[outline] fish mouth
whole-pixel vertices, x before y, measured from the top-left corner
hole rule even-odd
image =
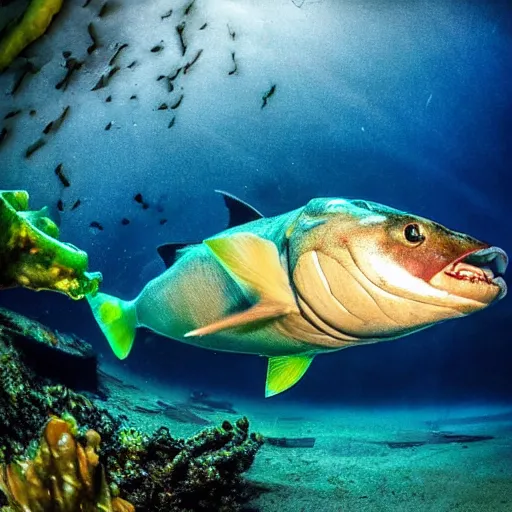
[[[445,290],[453,294],[487,304],[499,300],[507,294],[507,286],[503,277],[508,265],[508,255],[499,247],[489,247],[483,249],[475,250],[465,254],[447,266],[432,279],[430,284],[434,286]]]

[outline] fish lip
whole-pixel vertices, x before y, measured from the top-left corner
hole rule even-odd
[[[494,272],[496,277],[501,277],[505,274],[509,260],[507,253],[502,249],[496,246],[492,246],[482,249],[475,250],[465,254],[454,262],[454,264],[461,262],[467,263],[476,267],[482,266],[486,264],[494,263],[496,267],[496,272]]]
[[[456,271],[456,267],[460,264],[464,264],[475,269],[475,276],[482,278],[491,286],[496,286],[501,290],[494,301],[502,299],[507,293],[507,286],[503,277],[506,271],[509,260],[507,253],[501,248],[494,246],[490,246],[482,249],[477,249],[464,254],[452,262],[444,271],[446,275],[457,278]],[[485,272],[481,269],[492,265],[494,270],[489,270]],[[482,282],[482,279],[478,279],[477,282]]]

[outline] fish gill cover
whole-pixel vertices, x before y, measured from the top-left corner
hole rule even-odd
[[[313,197],[357,197],[382,203],[435,220],[510,251],[509,164],[511,160],[511,10],[505,3],[436,0],[432,2],[305,0],[122,1],[74,0],[51,2],[14,0],[0,3],[0,38],[21,38],[24,10],[51,7],[29,37],[36,40],[24,49],[10,49],[9,65],[0,75],[0,190],[27,190],[34,211],[48,204],[63,239],[88,254],[89,269],[103,273],[102,290],[132,300],[146,283],[165,270],[155,249],[164,243],[200,241],[224,229],[228,219],[215,189],[229,190],[269,216],[301,208]],[[507,298],[483,313],[417,334],[408,340],[360,348],[318,358],[301,383],[278,403],[294,399],[356,404],[466,400],[510,401],[510,306]],[[177,386],[215,388],[259,399],[266,365],[262,359],[204,351],[142,332],[125,364],[128,369]],[[0,304],[89,340],[107,363],[115,363],[85,302],[73,302],[62,296],[16,289],[1,292]]]

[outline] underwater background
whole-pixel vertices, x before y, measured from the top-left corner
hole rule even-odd
[[[512,5],[507,1],[277,0],[198,0],[191,2],[160,0],[111,2],[101,17],[97,15],[104,2],[67,0],[46,34],[0,75],[0,125],[9,131],[0,145],[0,190],[28,190],[32,209],[48,205],[60,221],[61,237],[89,254],[89,269],[103,273],[103,291],[132,300],[147,282],[165,269],[155,249],[161,243],[204,239],[225,228],[228,214],[216,189],[229,191],[270,217],[302,206],[314,197],[364,198],[432,219],[512,252],[510,195],[512,151]],[[512,308],[509,296],[485,311],[388,343],[365,346],[318,357],[297,387],[270,399],[264,399],[265,358],[203,350],[139,330],[131,356],[119,362],[111,352],[84,301],[73,301],[63,295],[17,288],[0,292],[0,304],[61,332],[71,332],[92,344],[102,363],[151,386],[203,391],[244,401],[248,417],[252,408],[296,407],[303,415],[320,405],[326,411],[350,407],[370,411],[430,407],[433,422],[459,407],[508,408],[512,405]],[[189,56],[200,55],[184,75],[169,79],[184,60],[176,26],[186,21],[186,51]],[[46,144],[27,158],[26,150],[69,105],[69,111],[58,131],[43,136]],[[55,87],[66,75],[66,51],[83,63],[64,88]],[[28,58],[40,70],[25,77],[16,93],[11,92]],[[16,1],[0,8],[3,25],[23,3]],[[53,170],[61,163],[71,186],[64,188]],[[326,497],[324,505],[302,504],[303,510],[324,510],[335,499]],[[90,53],[91,37],[87,27],[92,21],[98,44]],[[500,509],[495,503],[492,510],[512,510],[510,495]],[[410,510],[405,508],[372,506],[368,510]],[[268,502],[261,510],[288,510]],[[140,193],[147,208],[133,198]],[[367,510],[341,506],[332,510]],[[6,120],[4,116],[19,109],[20,113]],[[116,65],[120,69],[101,82]]]

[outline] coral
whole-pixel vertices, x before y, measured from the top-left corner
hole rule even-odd
[[[131,444],[126,442],[126,435],[121,431],[123,438],[113,456],[107,459],[106,466],[111,479],[128,499],[140,510],[157,511],[211,510],[224,511],[238,510],[240,502],[244,500],[247,487],[240,475],[249,469],[259,448],[263,442],[262,437],[255,434],[249,435],[249,421],[245,418],[240,418],[234,425],[226,421],[219,427],[206,429],[186,440],[172,437],[167,428],[161,428],[149,437],[140,437],[130,434]]]
[[[61,292],[76,300],[97,292],[102,278],[101,273],[87,273],[88,258],[86,253],[69,244],[58,241],[59,231],[58,227],[48,216],[47,207],[37,211],[28,211],[29,197],[27,191],[0,191],[0,288],[7,288],[15,286],[22,286],[35,290],[49,290]]]
[[[99,510],[115,512],[135,512],[134,506],[118,497],[113,500],[106,480],[104,468],[100,463],[98,452],[101,439],[98,433],[93,430],[86,431],[86,447],[76,441],[67,422],[54,416],[47,422],[37,453],[33,459],[20,462],[13,462],[2,467],[0,475],[0,487],[7,497],[11,507],[26,512],[91,512]]]
[[[99,393],[99,378],[97,368],[97,357],[90,345],[77,337],[51,330],[39,323],[0,307],[0,329],[16,347],[17,352],[23,355],[23,362],[40,376],[55,380],[69,387]]]
[[[66,413],[76,421],[78,432],[90,428],[97,430],[105,441],[112,440],[122,424],[106,411],[92,404],[91,400],[82,394],[78,393],[58,382],[53,381],[38,374],[27,363],[28,358],[25,350],[20,349],[19,337],[21,332],[28,338],[32,333],[34,337],[33,344],[44,344],[46,337],[42,335],[42,327],[18,315],[6,315],[2,309],[0,316],[0,409],[2,413],[2,420],[0,424],[0,463],[26,456],[28,447],[33,439],[37,439],[50,414],[66,417]],[[48,336],[61,341],[61,336],[48,330]]]
[[[53,18],[60,10],[62,6],[63,0],[32,0],[25,12],[23,17],[19,23],[11,28],[7,33],[0,41],[0,72],[4,70],[12,61],[24,48],[44,34],[51,22]]]
[[[139,511],[150,512],[171,511],[237,511],[248,498],[252,489],[241,476],[250,466],[263,441],[260,435],[249,434],[249,424],[246,418],[239,419],[235,424],[225,421],[221,426],[207,428],[187,439],[174,437],[167,428],[162,427],[152,433],[143,432],[130,425],[128,416],[115,417],[108,411],[98,406],[95,401],[61,384],[42,377],[25,364],[25,359],[14,339],[16,331],[14,321],[29,325],[14,315],[0,315],[0,408],[2,415],[0,426],[0,464],[6,466],[3,476],[3,489],[11,501],[11,510],[16,510],[12,504],[13,495],[18,503],[31,499],[32,493],[27,491],[26,486],[33,473],[27,472],[27,465],[35,467],[43,455],[60,435],[64,440],[79,460],[87,460],[87,468],[94,468],[95,478],[106,478],[109,484],[114,510],[126,512],[132,509],[117,497],[122,496]],[[80,470],[80,489],[84,490],[90,481],[72,456],[67,462]],[[56,424],[48,423],[48,415],[61,417]],[[53,344],[37,331],[38,342]],[[45,424],[44,442],[36,443]],[[16,460],[32,460],[31,464],[12,462]],[[55,333],[47,339],[59,339],[59,334]],[[28,507],[25,511],[49,509]],[[2,325],[3,320],[9,322],[9,329]],[[83,444],[72,441],[73,436]],[[71,487],[76,490],[76,480]],[[34,486],[33,492],[42,487]]]

